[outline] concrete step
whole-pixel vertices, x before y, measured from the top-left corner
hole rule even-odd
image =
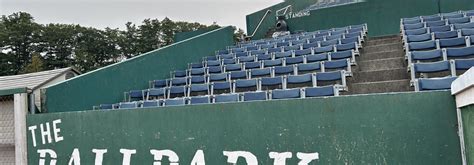
[[[356,57],[356,59],[358,62],[361,61],[367,61],[372,60],[385,59],[390,58],[403,57],[405,56],[405,52],[402,50],[394,50],[392,51],[387,51],[379,52],[369,53],[369,52],[361,54],[360,56]]]
[[[408,79],[405,79],[401,80],[384,81],[374,82],[354,83],[349,83],[348,86],[349,91],[347,92],[342,92],[341,95],[361,94],[378,93],[399,92],[411,91],[415,90],[410,86],[410,80]]]
[[[395,80],[410,79],[410,76],[406,68],[397,68],[393,69],[382,70],[368,71],[364,71],[354,72],[352,77],[348,77],[347,80],[348,83],[354,83],[373,82],[386,81]]]
[[[392,51],[399,50],[403,50],[403,44],[400,42],[396,42],[394,43],[384,44],[368,46],[363,47],[361,51],[363,53],[370,53],[381,52]]]
[[[353,70],[354,72],[361,71],[372,71],[383,70],[387,70],[395,68],[407,68],[407,64],[404,57],[397,57],[393,58],[390,58],[373,60],[363,61],[357,62],[358,66],[354,66]]]
[[[394,37],[378,39],[368,39],[365,43],[364,45],[367,46],[381,45],[386,44],[393,43],[397,43],[401,42],[401,38],[400,36],[396,36]]]

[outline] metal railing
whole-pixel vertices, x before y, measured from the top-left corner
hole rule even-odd
[[[285,16],[288,12],[289,9],[291,14],[292,10],[292,5],[288,5],[288,6],[282,8],[276,11],[276,15],[277,17],[280,16]],[[280,14],[283,10],[284,12],[281,14]]]
[[[254,30],[252,34],[252,35],[246,37],[247,39],[251,39],[255,34],[260,27],[263,22],[268,15],[268,14],[272,12],[271,10],[267,10],[264,15],[261,19],[257,26]]]

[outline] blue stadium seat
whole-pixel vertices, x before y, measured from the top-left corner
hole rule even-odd
[[[250,52],[250,55],[262,55],[267,54],[267,50],[263,49],[261,50],[255,50]]]
[[[362,33],[360,32],[365,33],[364,27],[359,27],[357,28],[352,28],[347,30],[347,34],[358,33]],[[346,37],[347,39],[347,36]]]
[[[320,45],[321,47],[330,46],[334,45],[339,44],[339,40],[337,39],[332,39],[334,40],[322,41],[321,40]]]
[[[442,50],[438,49],[437,50],[423,51],[415,51],[409,52],[408,57],[408,62],[409,64],[421,61],[430,60],[438,60],[436,61],[442,60],[446,60],[445,56],[443,54]]]
[[[205,68],[193,68],[195,69],[191,69],[189,70],[189,74],[190,76],[205,75],[207,73],[207,69]]]
[[[407,24],[403,25],[404,30],[411,30],[423,28],[425,27],[425,24],[423,23],[418,23],[416,24]]]
[[[474,67],[474,59],[458,59],[453,61],[454,65],[455,74],[453,74],[457,76],[458,74],[457,72],[458,70],[463,71],[470,69],[472,67]]]
[[[474,22],[469,22],[471,23],[457,24],[453,24],[453,26],[454,30],[465,29],[473,29],[474,27]]]
[[[314,76],[314,74],[302,74],[300,75],[292,75],[287,77],[287,82],[286,87],[289,88],[309,87],[311,87],[316,86]]]
[[[429,32],[429,28],[419,28],[421,29],[408,30],[404,31],[405,35],[417,35],[428,34]]]
[[[173,78],[168,82],[170,82],[170,86],[174,86],[187,85],[188,83],[188,77],[180,77],[178,78]]]
[[[100,104],[99,107],[100,110],[106,110],[115,109],[115,108],[114,104]]]
[[[229,64],[224,66],[225,72],[236,71],[241,71],[243,69],[242,64],[238,63],[234,64]]]
[[[152,82],[152,87],[155,88],[162,88],[167,86],[167,82],[169,81],[165,80],[155,80],[153,81]]]
[[[291,45],[301,45],[307,43],[307,40],[305,39],[301,39],[303,40],[299,40],[293,41],[292,40]]]
[[[248,62],[244,63],[244,68],[245,70],[250,69],[254,69],[261,68],[261,62]]]
[[[432,35],[429,33],[425,34],[417,35],[407,35],[406,38],[406,42],[419,42],[432,40]]]
[[[352,32],[354,33],[350,33],[344,34],[344,38],[360,38],[358,37],[362,38],[364,35],[364,33],[362,32]]]
[[[223,59],[222,62],[223,65],[234,64],[238,63],[237,62],[237,59],[235,58],[231,58],[233,59]]]
[[[276,43],[276,45],[277,47],[290,46],[290,42],[280,42]]]
[[[402,24],[418,24],[422,22],[421,18],[419,17],[416,17],[412,18],[405,18],[401,20]]]
[[[260,48],[263,49],[268,49],[275,48],[275,45],[273,44],[263,44],[265,45],[260,45]]]
[[[146,91],[142,90],[132,90],[128,92],[128,96],[127,101],[133,101],[144,100],[146,95]]]
[[[305,49],[310,49],[316,47],[320,46],[319,45],[319,42],[312,42],[314,43],[303,44],[302,47],[303,51]]]
[[[415,82],[415,89],[416,91],[435,90],[439,90],[450,89],[451,87],[452,82],[457,78],[455,77],[444,77],[442,78],[427,78],[417,79]]]
[[[278,59],[274,60],[264,60],[263,63],[263,67],[269,67],[278,66],[282,66],[283,64],[283,60],[281,59]]]
[[[320,47],[315,47],[314,50],[314,54],[317,54],[329,52],[334,52],[334,46],[330,45],[332,46]]]
[[[200,63],[190,63],[189,66],[190,69],[197,68],[203,68],[204,66],[202,62]]]
[[[310,48],[307,49],[297,50],[294,51],[294,55],[296,56],[311,55],[313,54],[313,50]]]
[[[147,97],[146,100],[163,99],[165,99],[167,94],[167,88],[151,88],[153,89],[148,89],[147,93]]]
[[[345,38],[340,40],[341,45],[342,44],[357,43],[359,46],[361,43],[360,37],[352,37],[350,38]]]
[[[216,52],[216,56],[217,55],[229,54],[231,52],[228,50],[220,50]]]
[[[457,12],[453,12],[451,13],[446,13],[442,14],[442,18],[445,19],[456,18],[460,18],[464,17],[464,14],[462,13]]]
[[[268,77],[272,75],[272,68],[264,68],[262,69],[251,69],[250,72],[250,78]]]
[[[226,59],[234,59],[235,58],[235,54],[226,54],[222,55],[218,55],[217,57],[219,57],[217,58],[221,60]]]
[[[297,67],[297,72],[300,76],[300,74],[310,73],[314,73],[320,71],[322,71],[322,68],[320,62],[312,62],[314,63],[298,64]]]
[[[252,51],[259,50],[259,46],[249,46],[251,47],[246,47],[246,51]]]
[[[355,60],[355,54],[354,50],[348,50],[344,51],[341,51],[329,53],[329,55],[331,58],[331,60],[344,59],[350,59],[351,64],[355,64],[356,63]]]
[[[456,38],[458,37],[458,32],[456,31],[449,31],[447,32],[439,32],[433,33],[434,39],[441,39]]]
[[[283,47],[283,51],[285,52],[297,50],[301,50],[301,46],[299,45],[294,45],[292,46],[287,46]]]
[[[470,58],[474,57],[474,46],[469,46],[471,47],[457,48],[450,48],[444,49],[442,50],[446,52],[446,56],[449,58]]]
[[[448,18],[447,20],[448,24],[460,24],[469,23],[471,21],[470,17],[462,17],[458,18]]]
[[[186,99],[184,98],[177,98],[173,99],[169,99],[163,100],[163,106],[181,106],[186,105]]]
[[[353,51],[358,52],[358,44],[356,43],[350,43],[348,44],[339,44],[334,47],[336,47],[336,51],[340,51],[355,50]]]
[[[234,72],[230,72],[230,80],[246,79],[248,78],[247,71],[232,71]]]
[[[427,27],[433,27],[440,26],[444,26],[446,25],[446,21],[442,20],[438,20],[440,21],[436,21],[426,22],[425,25]]]
[[[217,95],[215,94],[229,93],[233,92],[232,90],[232,86],[231,82],[214,82],[211,84],[212,94]]]
[[[217,103],[222,103],[239,102],[240,100],[240,95],[238,94],[224,94],[220,95],[215,95],[214,98],[214,102]]]
[[[284,78],[282,76],[278,76],[276,77],[265,77],[261,78],[260,83],[260,89],[263,90],[284,89]]]
[[[249,56],[249,53],[247,52],[237,52],[239,53],[235,53],[235,56],[236,58]]]
[[[314,35],[315,38],[327,36],[329,35],[329,30],[325,30],[327,31],[320,31],[319,33],[315,34]]]
[[[336,85],[344,89],[346,88],[346,82],[345,75],[346,75],[345,71],[334,71],[332,72],[322,72],[316,73],[316,85],[319,86],[323,86],[328,85],[325,83],[329,83],[332,85]]]
[[[258,79],[250,79],[246,80],[236,80],[234,84],[234,92],[240,92],[257,91],[258,89]]]
[[[176,78],[181,77],[186,77],[187,75],[187,71],[182,70],[178,70],[176,72],[175,70],[172,74],[174,75],[172,76]]]
[[[288,65],[299,64],[304,63],[304,56],[300,56],[296,57],[293,57],[285,58],[285,64]]]
[[[274,100],[281,99],[286,99],[297,98],[301,98],[301,89],[297,88],[293,89],[279,89],[271,91],[271,99],[276,99]]]
[[[208,74],[222,73],[223,71],[222,67],[220,66],[211,66],[209,67],[208,68]]]
[[[274,58],[277,59],[288,57],[292,57],[293,54],[292,51],[287,51],[285,52],[279,52],[274,54]]]
[[[186,95],[186,90],[187,86],[171,86],[170,88],[169,86],[168,94],[168,98],[185,97]]]
[[[335,40],[337,40],[343,38],[343,34],[339,34],[339,35],[330,36],[326,36],[326,41]]]
[[[340,28],[342,29],[330,32],[331,37],[332,36],[339,35],[343,34],[347,32],[347,28]]]
[[[192,96],[205,95],[210,95],[210,85],[208,84],[191,84],[189,87],[188,92],[188,96]]]
[[[238,60],[239,63],[250,62],[254,62],[255,60],[255,56],[247,56],[243,57],[239,57]]]
[[[284,50],[280,47],[276,48],[270,48],[267,50],[269,54],[272,53],[282,52]]]
[[[464,37],[461,37],[457,38],[443,39],[439,39],[439,47],[441,48],[458,47],[463,47],[467,46],[468,43],[467,43],[465,38]]]
[[[420,63],[413,63],[410,65],[411,69],[410,68],[411,75],[411,79],[413,83],[418,76],[418,74],[427,73],[433,73],[446,71],[450,71],[450,75],[455,77],[455,73],[453,69],[452,71],[452,67],[450,61],[440,61],[440,62]],[[425,74],[423,77],[427,77]]]
[[[272,55],[270,54],[266,54],[264,55],[257,55],[257,61],[270,60],[272,59]]]
[[[347,75],[351,76],[352,75],[350,59],[342,59],[338,60],[326,61],[322,62],[323,70],[327,71],[338,70],[345,70]]]
[[[474,16],[474,10],[469,10],[471,11],[466,11],[466,16]]]
[[[427,16],[421,16],[424,22],[430,22],[442,20],[442,18],[437,14],[433,15]]]
[[[406,48],[407,48],[408,51],[421,50],[430,50],[437,49],[437,45],[436,41],[426,41],[424,42],[416,42],[408,43]]]
[[[265,41],[256,41],[255,44],[257,46],[265,45],[269,43]]]
[[[322,53],[324,54],[320,54],[310,55],[306,56],[306,62],[309,63],[317,62],[321,61],[325,61],[329,60],[329,56],[328,53]]]
[[[195,97],[190,97],[189,102],[190,105],[207,104],[210,104],[211,103],[211,99],[210,96],[193,96]]]
[[[321,37],[317,37],[309,39],[308,40],[309,44],[303,44],[303,49],[309,48],[310,47],[305,47],[305,45],[310,46],[310,43],[311,44],[316,44],[321,41],[324,41],[324,36],[319,36]],[[315,46],[311,46],[312,47],[317,47],[317,45]]]
[[[245,52],[246,50],[246,48],[244,47],[240,48],[235,48],[231,49],[231,52],[234,53],[241,52]]]
[[[268,99],[268,96],[266,91],[261,91],[263,92],[247,92],[243,94],[243,101],[263,101]]]
[[[304,89],[305,98],[315,97],[332,96],[338,96],[339,94],[339,90],[334,86],[326,86],[322,87],[314,87],[304,88],[303,91]]]
[[[125,102],[123,103],[119,103],[119,107],[117,108],[122,109],[132,109],[137,108],[139,107],[138,102]]]
[[[431,32],[442,32],[451,31],[451,27],[450,25],[446,25],[446,26],[430,27],[429,30]]]
[[[142,104],[142,108],[145,108],[158,107],[162,106],[162,104],[160,100],[152,100],[150,101],[144,101]]]
[[[208,67],[217,66],[221,66],[222,64],[221,60],[214,60],[210,61],[206,61],[206,66]]]
[[[474,35],[474,29],[461,29],[460,31],[459,29],[461,36],[469,36]],[[470,37],[471,39],[474,37]]]
[[[314,38],[314,36],[312,35],[302,35],[304,36],[300,36],[299,39],[301,40],[305,40],[307,43],[309,38],[310,39]]]
[[[274,76],[287,75],[291,75],[295,74],[295,70],[293,65],[289,65],[287,66],[275,66],[274,69]]]
[[[228,79],[228,73],[221,73],[217,74],[210,74],[209,77],[209,81],[207,82],[212,82],[223,81],[227,81]]]

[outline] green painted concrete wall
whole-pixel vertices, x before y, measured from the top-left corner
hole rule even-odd
[[[291,31],[301,30],[308,31],[312,31],[356,24],[368,23],[369,31],[369,36],[380,36],[398,34],[400,25],[400,18],[417,16],[422,15],[429,15],[438,13],[439,9],[443,12],[448,12],[462,10],[474,9],[474,3],[470,0],[440,0],[439,6],[437,0],[366,0],[366,2],[340,6],[311,11],[309,16],[289,19],[287,22]],[[286,3],[301,4],[307,4],[309,0],[293,0]],[[254,27],[255,20],[247,20],[252,25],[248,25],[248,29],[253,29],[249,27]],[[265,24],[261,29],[267,29],[275,24]],[[253,17],[247,16],[247,19],[255,19],[255,15],[262,13],[259,12],[252,15]]]
[[[127,110],[71,112],[28,115],[27,120],[29,128],[36,127],[35,135],[37,146],[32,146],[32,133],[28,131],[28,164],[37,164],[39,160],[38,149],[52,149],[58,154],[57,164],[67,164],[74,147],[80,151],[81,164],[93,164],[95,156],[91,149],[108,149],[103,160],[105,164],[122,164],[122,155],[119,149],[137,149],[131,159],[131,164],[153,164],[153,157],[150,153],[151,149],[171,149],[179,155],[179,164],[190,164],[196,150],[204,150],[206,164],[227,164],[223,151],[247,151],[253,153],[262,165],[273,163],[268,154],[272,151],[279,152],[292,152],[293,157],[287,160],[287,164],[297,164],[296,152],[319,152],[319,160],[310,164],[445,164],[461,164],[461,160],[454,98],[447,91],[433,92],[348,96],[322,98],[222,104]],[[41,144],[40,124],[50,123],[61,118],[61,122],[55,126],[63,140],[49,144]],[[241,158],[238,164],[245,164]],[[165,160],[162,164],[169,164]]]
[[[175,34],[174,38],[174,42],[178,42],[194,37],[211,31],[216,29],[218,28],[208,28],[206,29],[201,29],[193,31],[186,32],[182,32]]]
[[[135,89],[147,89],[149,80],[162,79],[170,78],[170,71],[187,68],[187,63],[200,61],[205,56],[214,55],[216,50],[223,49],[227,46],[234,44],[232,27],[225,27],[220,29],[214,30],[174,44],[144,54],[120,63],[115,64],[84,74],[59,84],[50,87],[46,89],[43,105],[47,112],[58,112],[75,111],[92,109],[93,106],[104,103],[116,103],[123,100],[123,92]]]
[[[277,4],[261,10],[246,16],[247,34],[248,36],[252,35],[258,25],[258,24],[268,10],[271,10],[271,13],[268,14],[263,21],[261,25],[257,30],[254,35],[252,39],[257,39],[264,38],[268,30],[276,24],[276,11],[286,6],[290,3],[284,2]]]
[[[474,105],[471,105],[461,108],[462,119],[463,123],[463,128],[465,145],[466,155],[468,164],[474,164]]]

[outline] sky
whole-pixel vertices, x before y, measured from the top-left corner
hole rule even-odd
[[[161,20],[166,17],[168,17],[173,20],[182,21],[197,22],[209,25],[216,21],[220,26],[233,25],[246,31],[246,25],[245,16],[252,13],[283,1],[284,0],[0,0],[0,15],[8,15],[14,12],[22,11],[30,13],[34,17],[36,22],[44,24],[49,23],[55,23],[78,24],[89,27],[93,27],[102,29],[107,27],[124,29],[126,22],[131,22],[139,25],[145,18],[157,18]]]

